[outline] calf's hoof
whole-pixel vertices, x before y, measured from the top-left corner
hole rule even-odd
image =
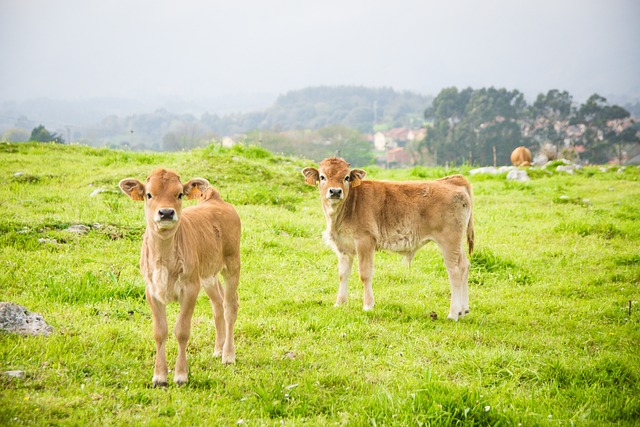
[[[176,374],[174,377],[174,381],[176,385],[181,386],[187,383],[188,381],[188,374]]]
[[[468,309],[462,309],[464,310],[456,311],[452,311],[448,314],[447,318],[456,321],[460,318],[463,318],[467,313],[468,315],[469,311]]]
[[[229,344],[226,349],[224,349],[222,356],[222,363],[225,364],[231,364],[235,363],[236,359],[235,347],[233,344]]]
[[[222,358],[222,363],[225,364],[234,364],[236,360],[236,358],[235,354],[231,355],[223,355]]]
[[[154,376],[152,380],[152,385],[154,388],[159,387],[167,387],[168,383],[166,377],[165,378],[159,377]]]
[[[457,321],[460,315],[460,313],[449,313],[447,317],[449,319],[455,321]]]

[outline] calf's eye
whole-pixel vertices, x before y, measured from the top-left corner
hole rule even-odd
[[[152,199],[152,195],[149,193],[146,194],[148,200]]]
[[[181,200],[183,197],[183,193],[179,193],[178,198],[179,199]]]

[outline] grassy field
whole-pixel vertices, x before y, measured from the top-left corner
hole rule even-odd
[[[0,144],[0,301],[15,302],[43,315],[56,332],[48,337],[26,337],[0,333],[0,371],[24,370],[23,380],[0,375],[0,425],[353,425],[357,426],[522,425],[638,425],[640,420],[640,169],[586,168],[573,175],[530,169],[530,183],[507,182],[504,176],[469,176],[468,169],[421,168],[388,171],[367,167],[371,179],[429,179],[464,172],[474,184],[476,245],[470,275],[470,314],[459,322],[447,321],[449,287],[442,259],[434,244],[419,251],[410,269],[397,254],[377,253],[374,283],[376,306],[372,312],[362,312],[362,289],[354,268],[348,306],[333,308],[338,282],[336,257],[321,239],[324,222],[316,189],[304,185],[300,169],[311,162],[278,157],[253,147],[220,148],[214,146],[189,152],[149,154],[43,144]],[[183,387],[151,388],[155,348],[138,260],[144,221],[143,207],[119,192],[117,182],[124,177],[145,178],[157,165],[176,169],[185,180],[199,175],[210,180],[228,202],[235,204],[243,222],[240,310],[236,330],[237,364],[225,367],[213,356],[214,326],[207,298],[202,294],[196,308],[189,351],[190,382]],[[91,231],[82,236],[65,231],[72,224],[85,224]],[[172,334],[167,346],[170,369],[178,348]],[[170,323],[176,318],[177,304],[168,309]]]

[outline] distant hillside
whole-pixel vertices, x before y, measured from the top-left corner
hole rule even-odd
[[[318,129],[333,125],[342,125],[370,134],[376,126],[385,128],[398,127],[415,127],[422,123],[423,112],[430,105],[433,98],[412,92],[398,92],[390,88],[371,88],[351,86],[321,86],[292,91],[278,97],[273,106],[261,112],[221,116],[204,114],[201,121],[217,135],[231,135],[257,129],[281,131],[299,129]]]
[[[44,102],[28,109],[33,115],[21,111],[20,105],[11,105],[12,109],[0,115],[7,123],[0,123],[0,135],[9,130],[21,129],[30,133],[33,127],[42,124],[49,130],[62,135],[67,142],[78,142],[95,146],[128,147],[138,149],[168,150],[190,148],[199,144],[206,144],[210,139],[256,131],[315,130],[334,125],[342,125],[367,134],[379,129],[398,127],[420,127],[424,110],[431,105],[432,98],[411,92],[398,92],[390,88],[371,88],[351,86],[336,86],[331,87],[313,87],[292,91],[278,97],[271,107],[250,112],[236,113],[220,113],[220,109],[202,113],[186,112],[184,106],[178,102],[155,109],[152,113],[132,109],[133,105],[99,103],[101,110],[89,108],[95,104],[81,104],[85,113],[84,117],[72,113],[74,103],[65,103],[65,109],[57,109],[52,102]],[[99,119],[88,123],[87,117],[95,116],[97,111],[104,111]],[[44,121],[39,117],[51,117]],[[232,98],[228,105],[234,105]]]
[[[390,88],[373,88],[340,86],[338,87],[316,87],[293,91],[279,97],[273,107],[269,109],[263,123],[264,127],[274,129],[280,127],[290,129],[316,129],[331,125],[339,124],[365,132],[371,132],[375,126],[398,127],[409,127],[422,122],[423,112],[431,103],[432,98],[411,92],[397,92]]]

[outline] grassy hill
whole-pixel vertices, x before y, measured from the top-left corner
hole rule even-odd
[[[42,315],[56,330],[50,337],[25,337],[0,333],[0,425],[633,425],[640,418],[640,297],[640,168],[586,168],[574,175],[531,170],[532,182],[507,182],[504,176],[470,176],[475,192],[476,250],[471,258],[470,291],[471,314],[456,323],[447,320],[449,287],[442,259],[434,244],[420,250],[409,270],[397,254],[377,253],[374,286],[377,304],[373,312],[362,312],[362,288],[354,268],[348,306],[333,308],[338,282],[336,257],[320,238],[324,223],[316,189],[304,185],[300,170],[311,162],[275,156],[259,148],[239,146],[228,150],[213,146],[188,152],[148,154],[47,144],[0,144],[0,301],[16,302]],[[124,177],[145,178],[157,165],[176,169],[185,180],[198,175],[209,179],[227,201],[235,204],[243,222],[240,310],[236,329],[237,365],[225,366],[213,358],[214,326],[207,298],[200,297],[195,311],[189,351],[190,381],[185,387],[150,388],[155,348],[138,260],[144,221],[143,207],[120,193],[116,184]],[[387,171],[369,168],[371,179],[431,179],[468,169],[421,168]],[[167,346],[170,369],[175,360],[177,343],[171,335]],[[83,236],[66,230],[71,225],[84,224],[89,231]],[[23,380],[1,375],[8,370],[24,370]],[[175,321],[177,305],[169,306],[169,322]]]

